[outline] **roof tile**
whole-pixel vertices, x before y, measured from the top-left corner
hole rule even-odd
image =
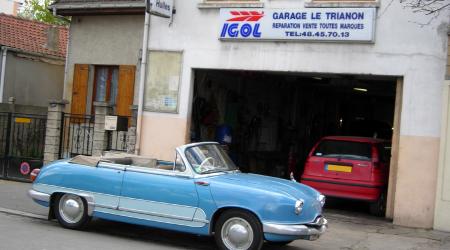
[[[9,47],[29,52],[36,53],[64,58],[66,57],[66,51],[68,36],[68,27],[62,26],[52,25],[36,21],[28,20],[1,13],[0,14],[0,45]],[[49,46],[52,42],[48,40],[50,36],[47,34],[53,30],[58,32],[58,36],[54,38],[58,40],[53,42],[57,46],[53,48]]]

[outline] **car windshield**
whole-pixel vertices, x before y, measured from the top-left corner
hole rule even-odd
[[[370,160],[372,155],[371,150],[371,144],[367,143],[359,142],[348,141],[330,140],[323,140],[320,144],[316,149],[314,153],[315,156],[324,157],[344,158],[351,159]]]
[[[218,144],[206,144],[204,145],[200,145],[187,148],[185,152],[186,157],[188,161],[193,168],[196,173],[200,174],[204,174],[222,172],[230,171],[238,169],[229,157]]]

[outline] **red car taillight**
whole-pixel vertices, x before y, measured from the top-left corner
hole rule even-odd
[[[40,172],[40,169],[38,168],[35,169],[34,168],[30,174],[30,179],[33,183],[39,174]]]
[[[375,147],[373,147],[372,152],[372,163],[374,168],[376,168],[380,167],[379,153],[377,148]]]

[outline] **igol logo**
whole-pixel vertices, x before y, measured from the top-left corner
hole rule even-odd
[[[261,33],[259,30],[260,24],[255,22],[259,21],[264,16],[264,12],[252,11],[230,11],[230,13],[233,17],[229,19],[224,23],[221,34],[220,38],[230,37],[234,38],[235,37],[240,37],[240,36],[245,38],[250,36],[255,37],[261,37]]]

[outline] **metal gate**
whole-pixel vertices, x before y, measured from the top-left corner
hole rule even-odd
[[[0,113],[0,177],[10,179],[29,181],[29,175],[33,169],[42,167],[44,154],[45,138],[47,115],[40,115],[13,113]]]
[[[63,114],[63,118],[61,122],[61,140],[59,154],[60,159],[73,157],[77,155],[92,155],[94,135],[94,116],[87,115],[67,114]]]

